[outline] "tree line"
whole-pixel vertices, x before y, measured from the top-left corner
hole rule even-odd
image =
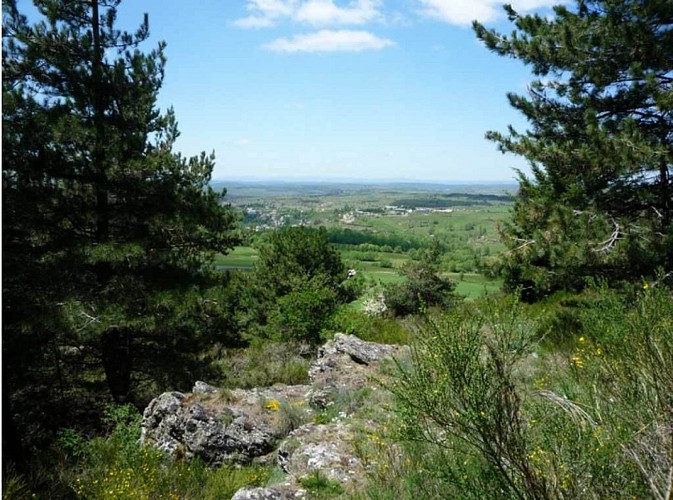
[[[371,244],[380,247],[388,247],[395,251],[399,249],[404,252],[414,249],[421,249],[428,248],[431,243],[425,239],[410,237],[404,237],[400,235],[376,233],[369,231],[362,231],[345,228],[328,228],[327,233],[329,242],[334,244],[353,245]]]

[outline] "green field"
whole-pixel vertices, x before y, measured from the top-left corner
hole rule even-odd
[[[462,275],[453,273],[449,275],[456,284],[456,293],[466,297],[469,299],[473,299],[483,295],[485,293],[493,293],[498,292],[501,286],[501,282],[494,280],[490,280],[482,275],[478,274],[464,274]]]
[[[321,226],[327,229],[330,240],[338,249],[347,268],[356,270],[365,277],[367,284],[365,298],[375,293],[388,283],[398,282],[404,279],[400,272],[407,263],[417,260],[433,241],[438,241],[443,248],[442,269],[456,284],[456,292],[471,299],[498,289],[500,284],[477,273],[503,250],[497,228],[508,216],[511,204],[508,194],[513,191],[512,186],[452,186],[428,184],[402,184],[364,185],[340,183],[268,184],[230,184],[228,199],[244,213],[245,245],[237,247],[227,255],[217,257],[216,264],[222,268],[251,268],[258,258],[258,252],[254,247],[264,235],[280,226],[294,225]]]
[[[235,268],[251,268],[258,259],[259,258],[258,253],[254,248],[243,246],[236,247],[226,255],[217,255],[215,261],[216,266],[221,266]]]
[[[401,282],[406,279],[398,272],[405,263],[411,261],[407,256],[386,252],[379,252],[376,256],[382,260],[387,260],[393,263],[394,268],[381,268],[378,261],[365,261],[353,260],[353,251],[344,251],[344,260],[348,266],[354,268],[364,276],[368,283],[368,287],[364,297],[356,302],[361,306],[362,301],[382,289],[382,285]],[[501,283],[487,278],[480,274],[472,273],[446,273],[456,284],[456,292],[460,295],[473,299],[482,295],[486,292],[496,292],[500,287]],[[258,259],[258,252],[253,247],[236,247],[236,248],[226,256],[219,255],[216,260],[216,265],[228,268],[250,269]]]

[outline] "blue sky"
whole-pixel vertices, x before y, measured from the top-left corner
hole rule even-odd
[[[182,134],[176,148],[188,155],[215,149],[217,161],[213,179],[364,179],[458,181],[513,180],[515,167],[526,169],[525,160],[497,152],[496,145],[483,139],[486,130],[505,130],[509,123],[523,130],[524,120],[507,105],[506,92],[525,92],[532,75],[520,62],[496,56],[479,44],[470,27],[472,18],[503,31],[512,31],[497,0],[126,0],[119,6],[119,27],[133,30],[148,11],[152,39],[143,46],[149,51],[158,39],[167,41],[167,68],[159,105],[174,106]],[[523,12],[546,12],[556,0],[513,0],[514,7]]]

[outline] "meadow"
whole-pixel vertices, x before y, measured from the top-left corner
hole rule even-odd
[[[456,293],[471,299],[499,289],[500,282],[481,273],[491,258],[504,248],[498,237],[498,225],[506,219],[511,205],[509,195],[515,188],[510,185],[458,185],[402,184],[363,185],[353,184],[232,184],[227,195],[231,204],[244,213],[245,245],[237,247],[227,255],[218,255],[216,265],[223,269],[250,269],[258,259],[258,249],[268,232],[285,225],[323,226],[327,228],[331,241],[339,251],[346,266],[363,275],[367,285],[365,294],[353,304],[358,308],[365,299],[377,293],[385,284],[404,281],[401,271],[408,263],[418,260],[421,251],[435,240],[439,241],[443,249],[442,266],[444,274],[456,283]]]

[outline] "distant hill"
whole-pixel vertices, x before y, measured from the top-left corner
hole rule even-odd
[[[434,197],[440,195],[447,198],[453,195],[465,195],[490,197],[488,201],[511,201],[511,195],[515,193],[518,188],[517,183],[443,183],[421,182],[374,182],[294,181],[227,181],[217,180],[210,183],[214,190],[227,189],[229,200],[261,196],[265,197],[290,196],[338,196],[346,194],[364,194],[368,193],[391,194],[426,193]]]

